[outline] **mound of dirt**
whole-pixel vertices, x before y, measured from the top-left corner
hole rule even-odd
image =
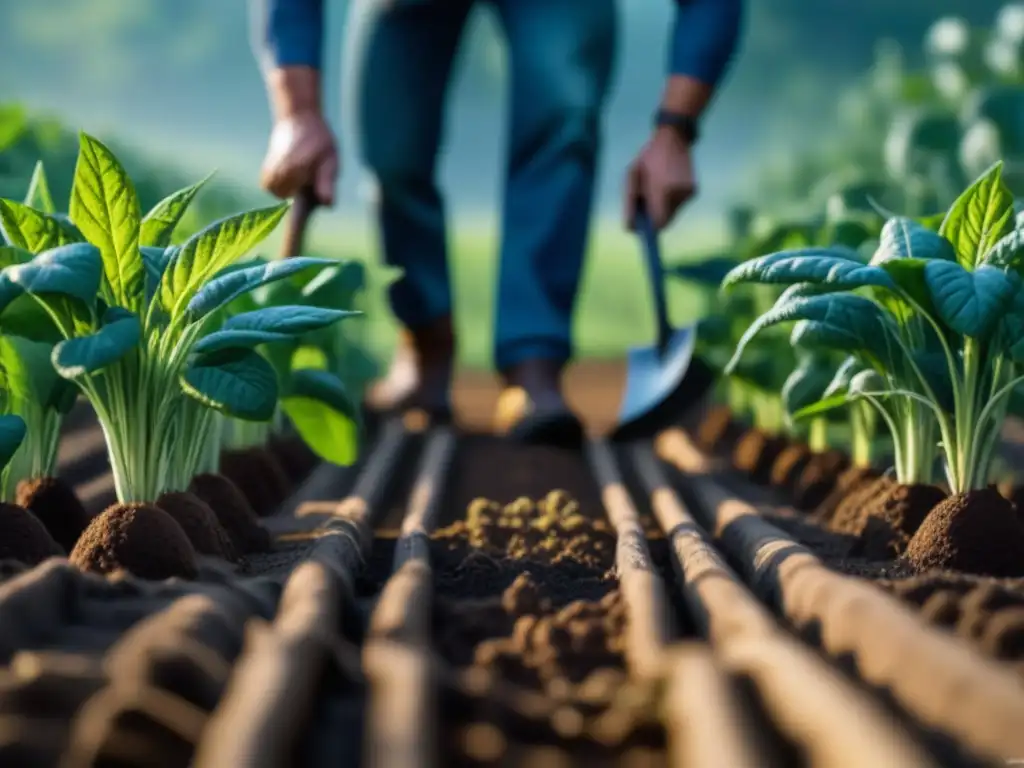
[[[825,501],[840,481],[842,476],[849,466],[849,459],[842,451],[830,450],[825,452],[813,454],[801,472],[792,490],[793,502],[798,509],[805,511],[814,510]]]
[[[39,519],[26,509],[18,505],[0,502],[0,560],[11,560],[30,565],[35,565],[51,557],[64,555],[64,552]]]
[[[772,467],[779,455],[787,444],[784,439],[770,435],[758,429],[750,429],[741,436],[736,443],[732,455],[733,465],[740,471],[748,475],[753,482],[764,485],[770,483]]]
[[[93,519],[78,541],[70,556],[70,562],[83,570],[106,574],[123,569],[138,577],[153,580],[161,580],[173,577],[194,578],[198,575],[196,552],[181,526],[165,511],[155,506],[146,504],[115,504]]]
[[[268,551],[271,547],[271,540],[269,532],[261,526],[246,498],[232,481],[221,474],[204,473],[194,477],[188,489],[211,508],[233,543],[238,552],[243,554]]]
[[[874,560],[896,558],[905,551],[911,538],[933,508],[945,499],[945,493],[935,486],[923,484],[903,485],[895,484],[866,501],[857,508],[847,511],[847,515],[841,518],[837,516],[830,528],[835,531],[861,537],[860,547],[855,553]]]
[[[42,523],[65,552],[70,552],[74,547],[79,537],[91,521],[91,517],[71,487],[58,477],[42,477],[22,480],[18,483],[16,489],[16,503],[32,512]]]
[[[156,502],[156,506],[168,513],[181,527],[192,544],[197,553],[237,561],[237,552],[232,541],[212,510],[202,499],[190,492],[168,492],[161,495]]]
[[[810,462],[814,454],[807,445],[800,443],[791,443],[782,449],[771,468],[769,480],[771,485],[785,491],[792,491],[804,470]]]
[[[999,577],[1024,577],[1024,524],[1017,515],[1015,507],[994,488],[990,488],[950,496],[932,510],[908,544],[905,555],[910,564],[920,571],[935,569],[950,570]]]
[[[840,509],[851,503],[853,499],[863,493],[880,478],[880,473],[872,468],[856,467],[850,467],[839,474],[832,489],[824,499],[814,509],[811,515],[812,519],[823,524],[830,524],[839,514]]]
[[[268,449],[259,447],[236,451],[225,451],[220,456],[220,473],[232,481],[242,493],[255,513],[260,516],[265,516],[274,512],[276,508],[289,494],[292,484],[280,463]]]
[[[716,406],[710,410],[701,422],[696,432],[697,443],[700,448],[710,453],[718,453],[730,450],[742,433],[742,428],[733,419],[730,409],[725,406]]]

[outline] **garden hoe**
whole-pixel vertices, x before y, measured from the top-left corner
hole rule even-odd
[[[694,353],[697,329],[695,325],[674,329],[669,322],[663,269],[657,233],[646,210],[642,206],[637,215],[637,229],[654,299],[658,337],[654,345],[630,349],[627,358],[626,382],[617,425],[609,437],[616,442],[652,438],[658,431],[678,423],[698,406],[715,380],[711,368]]]
[[[291,208],[283,242],[281,255],[285,258],[292,258],[302,254],[306,230],[312,214],[319,205],[313,187],[307,187],[300,190],[296,195]]]

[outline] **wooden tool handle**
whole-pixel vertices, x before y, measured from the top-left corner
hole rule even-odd
[[[319,203],[313,187],[303,187],[295,197],[288,222],[282,249],[282,257],[287,258],[298,256],[302,253],[305,234],[308,222]]]

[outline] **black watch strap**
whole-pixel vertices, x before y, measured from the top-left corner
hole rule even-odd
[[[690,145],[695,144],[699,137],[699,132],[696,118],[689,115],[664,110],[660,110],[656,113],[655,120],[655,126],[660,127],[664,126],[669,127],[676,131],[685,142]]]

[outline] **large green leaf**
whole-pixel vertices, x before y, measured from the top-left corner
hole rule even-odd
[[[54,347],[52,359],[54,366],[60,375],[71,380],[103,369],[121,359],[139,345],[142,333],[140,320],[137,315],[119,307],[111,307],[105,314],[100,329],[93,334],[77,337],[61,342]]]
[[[330,267],[337,264],[334,260],[308,257],[297,257],[289,259],[282,259],[230,271],[215,278],[201,288],[187,304],[187,313],[190,320],[195,321],[229,303],[240,296],[263,285],[284,279],[304,270]]]
[[[132,311],[140,312],[145,302],[145,269],[139,248],[140,226],[140,205],[134,185],[123,167],[110,150],[94,138],[82,133],[80,137],[80,148],[71,195],[70,214],[77,227],[101,252],[105,280],[114,303]]]
[[[27,430],[25,422],[20,416],[12,414],[0,415],[0,469],[5,468],[17,451],[26,436]]]
[[[882,230],[878,247],[871,260],[871,264],[881,266],[892,260],[913,258],[942,260],[956,262],[956,255],[951,243],[939,234],[932,231],[912,219],[904,217],[896,217],[887,221]]]
[[[349,260],[341,263],[335,262],[335,267],[323,271],[315,275],[302,287],[301,294],[302,299],[301,303],[331,308],[343,308],[351,306],[359,292],[364,289],[366,282],[366,267],[361,261]]]
[[[800,365],[791,372],[782,388],[781,395],[784,407],[787,413],[791,415],[808,405],[821,399],[832,378],[832,371],[822,360],[812,356],[802,361]]]
[[[996,243],[1013,230],[1014,222],[1013,195],[1002,180],[1002,163],[997,163],[973,183],[958,197],[949,210],[940,229],[940,234],[953,244],[959,264],[969,269],[973,268]]]
[[[270,331],[250,329],[242,330],[224,330],[216,331],[200,339],[192,348],[195,353],[200,354],[233,348],[254,348],[262,344],[289,341],[293,339],[292,335]]]
[[[14,201],[0,199],[0,229],[6,241],[11,245],[36,253],[60,246],[79,242],[83,239],[76,229],[57,216],[47,214],[30,207]]]
[[[48,214],[53,214],[56,210],[49,187],[48,181],[42,161],[37,161],[29,185],[24,201],[24,204]]]
[[[199,182],[169,195],[155,205],[142,219],[140,229],[140,244],[163,249],[170,245],[175,230],[197,194],[214,174],[210,174]]]
[[[738,361],[745,348],[757,334],[771,326],[783,323],[805,320],[821,323],[821,328],[835,334],[837,342],[841,339],[846,340],[839,348],[844,351],[867,350],[884,359],[890,359],[890,345],[895,328],[891,318],[876,304],[868,299],[855,294],[840,293],[793,299],[776,305],[754,321],[741,338],[727,370],[731,370]]]
[[[232,316],[224,324],[221,330],[245,330],[268,331],[281,334],[299,335],[323,328],[344,318],[359,315],[359,312],[298,305],[293,306],[272,306]]]
[[[268,362],[255,351],[244,349],[230,349],[195,356],[180,379],[184,393],[206,406],[233,417],[251,421],[266,421],[273,417],[278,397],[277,375]]]
[[[829,287],[836,290],[849,289],[868,286],[894,287],[890,278],[883,270],[862,263],[854,250],[840,246],[827,248],[812,248],[793,251],[785,251],[756,258],[741,264],[730,271],[723,282],[723,287],[728,287],[744,282],[784,284],[809,283]]]
[[[44,407],[57,407],[63,399],[62,395],[68,384],[59,376],[52,363],[51,358],[53,345],[5,335],[0,337],[0,369],[3,375],[4,387],[14,399],[38,404]]]
[[[306,368],[294,371],[286,396],[282,398],[282,407],[302,438],[318,456],[331,463],[346,466],[351,464],[359,457],[360,429],[358,405],[349,397],[341,380],[324,371]]]
[[[957,333],[974,338],[984,337],[993,330],[995,323],[1020,287],[1020,278],[1014,273],[983,265],[971,272],[959,264],[941,261],[929,261],[924,267],[925,281],[937,314],[947,326]]]
[[[863,362],[855,356],[848,356],[835,371],[830,382],[826,387],[822,394],[822,398],[828,398],[834,395],[847,392],[849,388],[853,376],[866,368]]]
[[[269,207],[234,215],[213,223],[192,236],[180,248],[164,273],[158,292],[158,298],[165,310],[175,315],[180,314],[200,288],[223,269],[235,262],[268,236],[288,210],[287,202]]]
[[[91,305],[97,297],[102,277],[102,264],[99,250],[91,243],[75,243],[44,251],[28,262],[9,267],[3,271],[12,283],[26,292],[39,295],[52,294],[74,298]]]
[[[1024,263],[1024,229],[1016,228],[1001,238],[983,257],[982,263],[998,268],[1019,271]]]

